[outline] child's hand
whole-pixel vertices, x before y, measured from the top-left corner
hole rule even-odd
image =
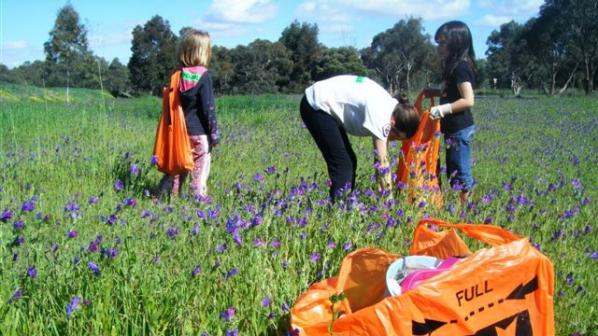
[[[452,108],[450,102],[449,104],[445,104],[432,107],[430,111],[430,116],[429,114],[430,119],[435,120],[440,119],[446,116],[447,115],[452,113]]]

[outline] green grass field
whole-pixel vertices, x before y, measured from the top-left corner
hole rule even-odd
[[[147,192],[155,187],[161,176],[150,163],[160,103],[156,98],[114,99],[97,91],[73,90],[67,105],[64,89],[42,89],[1,84],[0,97],[0,335],[237,335],[287,334],[289,307],[313,282],[336,275],[344,255],[361,247],[372,246],[407,255],[414,224],[426,214],[452,222],[492,223],[529,237],[555,265],[555,315],[557,335],[595,335],[598,329],[597,290],[598,237],[595,226],[598,173],[598,100],[594,97],[529,98],[487,97],[478,99],[474,111],[477,127],[474,145],[474,176],[477,182],[472,204],[462,213],[455,194],[447,190],[445,208],[407,206],[400,197],[389,203],[372,195],[373,154],[370,139],[351,138],[359,160],[357,204],[349,210],[327,208],[326,166],[298,115],[299,96],[239,96],[218,98],[218,115],[223,139],[213,154],[209,203],[188,199],[154,202]],[[391,149],[395,161],[400,147]],[[131,172],[133,163],[140,171]]]

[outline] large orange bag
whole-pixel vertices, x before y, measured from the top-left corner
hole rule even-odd
[[[402,141],[401,153],[396,173],[397,175],[397,183],[401,184],[406,187],[408,195],[407,199],[410,204],[416,202],[429,202],[439,207],[442,206],[443,200],[439,182],[438,169],[438,158],[441,140],[440,139],[440,121],[429,119],[429,111],[423,109],[424,92],[421,92],[416,99],[415,107],[420,115],[420,123],[416,132],[412,138]],[[434,104],[433,98],[430,98],[430,107]]]
[[[357,250],[346,257],[342,263],[339,276],[314,284],[298,298],[291,310],[291,327],[298,330],[301,335],[317,336],[338,335],[422,335],[439,336],[443,335],[510,336],[545,336],[554,335],[554,315],[553,306],[554,284],[554,271],[551,261],[530,244],[528,240],[499,227],[487,225],[461,224],[450,224],[436,219],[426,219],[419,222],[414,234],[414,239],[410,253],[445,258],[449,256],[467,256],[448,271],[432,277],[401,296],[384,297],[385,270],[398,257],[380,250],[369,248]],[[471,238],[493,246],[472,253],[455,231],[461,231]],[[342,291],[346,298],[333,304],[330,297]],[[438,232],[430,229],[429,224],[450,229]],[[342,311],[340,316],[332,323],[333,317]]]
[[[163,96],[162,111],[157,129],[154,150],[154,155],[157,160],[157,166],[160,171],[170,175],[175,175],[192,170],[193,166],[192,147],[187,132],[184,114],[181,107],[179,94],[180,76],[181,71],[179,69],[171,75],[170,86],[163,89]]]

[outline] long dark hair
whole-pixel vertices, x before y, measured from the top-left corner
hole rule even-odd
[[[475,60],[475,52],[474,52],[471,32],[466,24],[460,21],[449,21],[439,27],[435,34],[435,41],[438,43],[441,36],[444,37],[447,49],[447,53],[442,61],[443,75],[443,79],[448,79],[460,61],[465,61],[472,67],[473,71],[477,71]]]

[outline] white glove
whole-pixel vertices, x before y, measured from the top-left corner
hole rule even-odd
[[[430,116],[429,114],[430,119],[435,120],[445,117],[447,115],[452,113],[452,108],[450,103],[446,103],[448,104],[439,105],[432,107],[430,111]]]

